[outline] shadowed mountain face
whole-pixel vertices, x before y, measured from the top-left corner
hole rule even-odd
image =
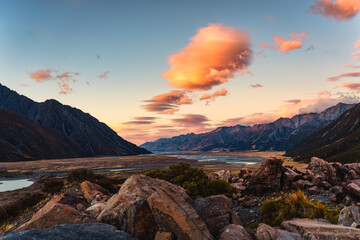
[[[193,134],[182,135],[170,138],[165,138],[159,139],[153,142],[147,142],[140,146],[152,151],[202,151],[219,150],[232,151],[255,150],[275,150],[282,151],[290,149],[306,137],[318,129],[324,127],[354,105],[355,104],[346,104],[340,103],[335,106],[329,108],[320,113],[313,113],[297,115],[291,118],[280,118],[272,123],[249,126],[244,126],[238,125],[230,127],[221,127],[209,132],[201,134]]]
[[[34,121],[41,126],[54,129],[78,143],[84,150],[84,155],[87,156],[112,155],[126,155],[145,154],[150,152],[133,144],[125,140],[119,136],[105,124],[100,122],[89,114],[85,113],[78,109],[63,105],[55,100],[48,100],[42,103],[37,103],[30,99],[15,92],[0,84],[0,108],[20,115],[28,118]]]
[[[50,128],[45,128],[40,126],[33,121],[19,115],[0,109],[0,162],[5,161],[17,161],[28,160],[58,158],[80,157],[84,155],[84,149],[81,145],[55,130]]]
[[[329,161],[336,161],[344,163],[351,162],[359,162],[360,160],[360,104],[358,104],[344,113],[334,121],[325,127],[315,132],[306,138],[296,146],[288,151],[287,151],[286,155],[293,157],[299,160],[308,160],[314,156],[323,158]]]

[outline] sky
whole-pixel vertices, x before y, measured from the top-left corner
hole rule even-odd
[[[220,126],[249,125],[271,122],[280,117],[291,117],[297,114],[321,111],[339,102],[353,103],[359,101],[360,79],[360,0],[222,0],[177,1],[167,0],[143,1],[137,0],[106,1],[94,0],[0,0],[0,83],[38,102],[54,99],[89,113],[112,128],[125,139],[138,144],[164,137],[210,131]]]

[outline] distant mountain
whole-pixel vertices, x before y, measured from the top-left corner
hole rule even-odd
[[[329,161],[336,161],[344,163],[349,162],[360,162],[360,103],[345,112],[333,122],[321,129],[313,133],[293,148],[287,151],[286,155],[293,157],[299,160],[308,160],[314,156],[323,158]]]
[[[38,124],[31,120],[21,116],[2,109],[0,109],[0,162],[9,161],[17,161],[41,159],[79,157],[83,155],[84,150],[81,145],[53,129],[41,127]]]
[[[55,100],[49,100],[39,103],[19,94],[0,84],[0,108],[20,115],[30,119],[34,121],[41,126],[54,129],[78,143],[84,151],[85,156],[118,155],[128,155],[143,154],[150,153],[146,149],[140,148],[117,135],[114,131],[105,124],[100,122],[89,114],[85,113],[78,109],[62,104]]]
[[[162,138],[152,142],[145,143],[140,146],[152,151],[211,151],[209,150],[228,151],[259,150],[263,151],[268,150],[273,150],[284,151],[292,148],[303,139],[318,129],[322,128],[341,115],[345,111],[354,106],[354,104],[348,104],[340,103],[335,106],[329,108],[320,113],[313,113],[297,115],[291,118],[280,118],[272,123],[249,126],[238,125],[230,127],[220,127],[210,132],[199,134],[189,134],[177,136],[170,138]]]

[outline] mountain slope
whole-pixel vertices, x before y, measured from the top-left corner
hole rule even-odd
[[[201,134],[192,134],[182,135],[170,138],[165,138],[159,139],[153,142],[147,142],[140,146],[152,151],[199,151],[222,150],[231,151],[254,150],[277,150],[282,151],[290,149],[298,143],[304,138],[316,130],[325,126],[335,119],[348,109],[354,106],[353,104],[346,104],[340,103],[335,106],[329,108],[320,113],[313,113],[297,115],[291,118],[280,118],[272,123],[255,125],[251,127],[238,125],[230,127],[221,127],[209,132]]]
[[[286,155],[293,157],[299,160],[307,160],[314,156],[323,158],[329,161],[350,162],[360,162],[360,104],[358,104],[344,113],[334,121],[325,127],[315,132],[306,138],[296,146],[288,151],[287,151]]]
[[[0,109],[0,162],[7,161],[17,161],[28,160],[58,158],[81,157],[84,155],[84,148],[76,142],[53,129],[41,127],[33,121],[19,115]]]
[[[113,155],[127,155],[144,154],[149,153],[146,149],[140,148],[117,135],[114,131],[105,124],[100,122],[89,114],[85,113],[80,110],[60,103],[55,100],[48,100],[42,103],[37,103],[30,99],[15,92],[0,84],[0,108],[15,113],[33,120],[41,126],[55,129],[56,130],[80,144],[84,149],[86,156]]]

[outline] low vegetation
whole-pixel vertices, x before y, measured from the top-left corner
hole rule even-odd
[[[181,162],[171,166],[166,170],[160,169],[151,171],[146,173],[147,176],[154,178],[162,179],[182,187],[186,190],[190,197],[194,199],[214,195],[223,194],[230,197],[233,192],[233,188],[229,182],[222,180],[216,180],[210,181],[207,176],[207,175],[203,170],[191,167],[191,165],[185,162]]]
[[[123,182],[120,182],[116,180],[108,178],[102,175],[96,174],[93,172],[89,170],[83,169],[77,169],[79,170],[74,170],[70,171],[67,175],[67,180],[69,184],[76,183],[80,183],[84,181],[89,181],[93,183],[97,184],[101,186],[107,190],[113,193],[117,193],[119,189],[118,184]]]
[[[332,223],[337,224],[338,219],[341,208],[337,208],[331,209],[326,206],[320,202],[316,201],[309,201],[301,190],[291,193],[287,196],[283,196],[276,200],[269,200],[264,202],[261,206],[261,212],[264,222],[269,225],[274,226],[279,226],[283,221],[290,220],[294,218],[321,218],[329,220]]]

